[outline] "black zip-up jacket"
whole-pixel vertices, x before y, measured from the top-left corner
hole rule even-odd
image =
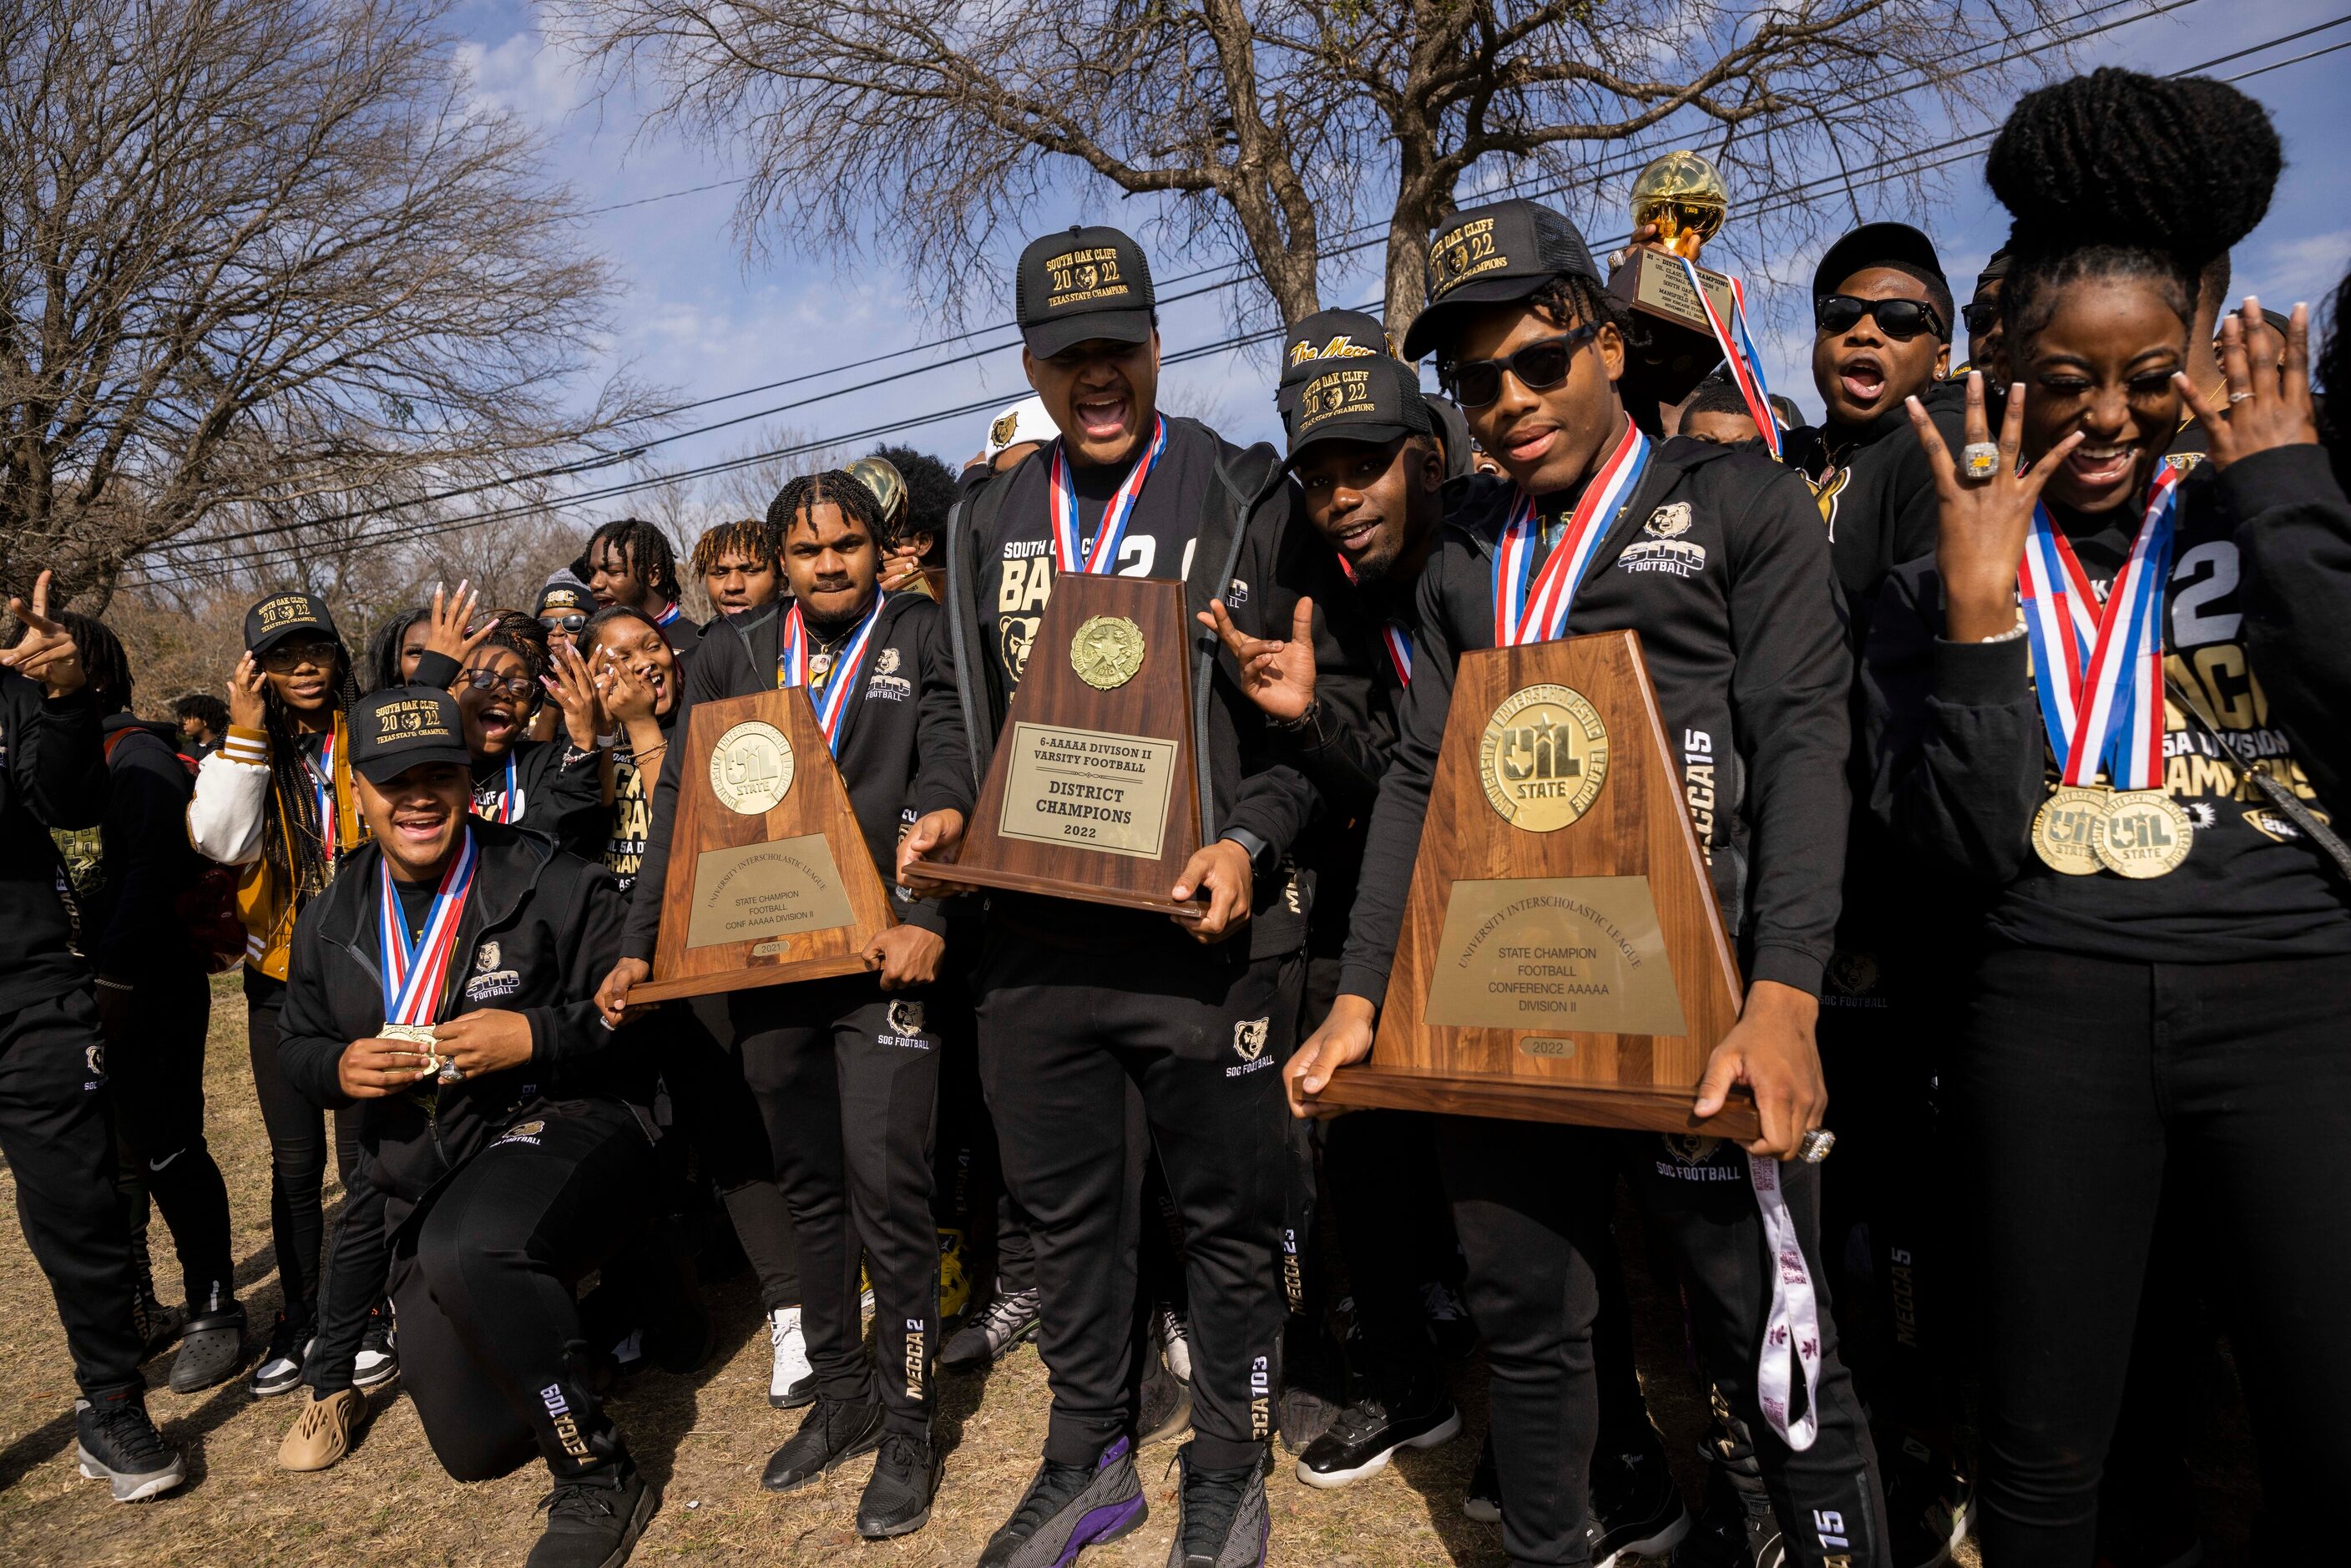
[[[1855,658],[1865,643],[1868,622],[1886,576],[1898,566],[1934,551],[1939,514],[1931,464],[1911,428],[1906,408],[1898,403],[1865,426],[1809,426],[1791,433],[1783,445],[1784,461],[1802,473],[1813,487],[1828,534],[1832,561],[1845,601]],[[1963,381],[1932,382],[1920,395],[1923,405],[1956,459],[1964,442],[1965,389]]]
[[[1964,644],[1944,641],[1941,585],[1931,558],[1900,569],[1889,579],[1873,629],[1866,667],[1875,810],[1903,843],[1963,881],[1984,906],[1981,930],[1991,941],[2128,962],[2220,962],[2351,955],[2351,888],[2186,717],[2175,697],[2168,701],[2165,791],[2187,811],[2194,832],[2185,862],[2165,876],[2135,882],[2107,873],[2066,876],[2043,865],[2031,846],[2032,823],[2058,774],[2035,695],[2029,639]],[[2195,695],[2222,729],[2306,798],[2311,793],[2283,698],[2272,709],[2273,682],[2310,681],[2304,669],[2341,668],[2341,622],[2296,614],[2258,632],[2240,589],[2248,534],[2258,536],[2305,496],[2292,459],[2262,465],[2224,488],[2228,476],[2201,466],[2181,482],[2164,622],[2167,677]],[[2095,517],[2055,514],[2093,582],[2111,582],[2142,519],[2135,503]],[[2318,612],[2346,595],[2339,563],[2332,580],[2298,593],[2298,605]],[[2254,528],[2235,523],[2238,504],[2254,507]],[[2320,561],[2293,569],[2319,578]]]
[[[1169,417],[1167,450],[1137,502],[1128,534],[1162,541],[1174,560],[1147,559],[1141,575],[1182,578],[1191,658],[1193,739],[1203,845],[1230,835],[1249,849],[1255,861],[1249,951],[1254,957],[1297,951],[1303,943],[1308,910],[1304,890],[1279,871],[1319,806],[1316,791],[1299,770],[1270,754],[1263,716],[1240,690],[1238,667],[1216,633],[1191,619],[1215,598],[1224,598],[1237,624],[1254,636],[1285,636],[1294,597],[1280,591],[1277,563],[1291,529],[1307,529],[1301,508],[1270,446],[1238,449],[1194,420]],[[1050,568],[1049,447],[972,488],[949,524],[946,595],[948,645],[971,761],[961,776],[925,773],[918,810],[956,810],[968,819],[1007,713],[1011,686],[1005,621],[982,615],[982,593],[993,593],[1007,563]],[[1084,932],[1092,945],[1165,932],[1160,916],[1097,907],[1075,915],[1066,903],[1014,897],[999,901],[1007,907],[1028,909],[1029,928]],[[1085,493],[1108,476],[1086,476],[1079,484],[1081,528],[1089,539],[1102,513],[1104,497]]]
[[[77,947],[73,916],[60,895],[61,860],[48,831],[90,827],[99,822],[108,801],[109,778],[101,746],[99,716],[87,690],[49,700],[39,683],[11,669],[0,668],[0,1014],[7,1014],[87,983],[90,973]]]
[[[97,974],[130,982],[160,970],[175,973],[200,967],[182,920],[179,902],[204,864],[187,838],[186,809],[193,791],[193,776],[177,755],[181,738],[173,727],[117,713],[103,719],[101,728],[112,749],[106,755],[110,786],[101,828],[101,883],[87,912],[89,931],[85,944]]]
[[[1569,636],[1622,629],[1636,631],[1720,906],[1750,980],[1778,981],[1817,995],[1837,919],[1849,801],[1845,775],[1851,664],[1825,539],[1803,482],[1763,455],[1675,439],[1656,446],[1637,488],[1590,561],[1565,628]],[[1491,561],[1517,494],[1509,482],[1480,475],[1447,485],[1447,526],[1418,588],[1413,679],[1405,697],[1396,747],[1375,809],[1339,989],[1377,1002],[1384,998],[1460,653],[1494,646]]]
[[[489,1009],[520,1012],[529,1020],[533,1043],[530,1061],[515,1069],[362,1103],[361,1142],[380,1189],[411,1206],[532,1108],[569,1100],[602,1099],[650,1106],[653,1067],[632,1024],[608,1030],[592,998],[618,956],[623,902],[609,872],[560,851],[538,834],[475,819],[469,822],[481,853],[452,956],[441,1018]],[[348,856],[334,883],[301,912],[293,938],[279,1050],[282,1071],[305,1098],[330,1110],[350,1103],[339,1086],[337,1064],[350,1041],[375,1037],[383,1022],[380,918],[381,849],[371,841]]]
[[[2227,510],[2236,521],[2235,539],[2242,564],[2243,640],[2285,732],[2339,829],[2351,823],[2351,505],[2322,446],[2304,444],[2256,454],[2220,471],[2216,482]]]
[[[916,899],[895,883],[896,847],[903,826],[914,821],[919,779],[968,775],[952,673],[946,666],[944,619],[935,602],[917,593],[895,593],[886,596],[842,717],[842,745],[836,761],[867,846],[900,921],[946,936],[948,915],[939,901]],[[784,606],[769,605],[713,624],[686,674],[671,734],[682,737],[692,705],[775,689],[782,646]],[[622,954],[650,962],[653,956],[676,803],[681,749],[674,743],[664,758],[653,798],[651,834],[632,896]]]

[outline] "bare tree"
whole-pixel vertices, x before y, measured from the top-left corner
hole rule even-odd
[[[616,379],[576,402],[572,383],[598,355],[615,283],[603,264],[579,253],[571,198],[545,174],[538,144],[514,118],[476,99],[456,67],[443,0],[16,0],[0,10],[0,584],[14,588],[47,565],[82,604],[103,605],[124,562],[228,509],[308,528],[329,499],[419,491],[564,455],[590,434],[646,409],[642,391]]]
[[[907,259],[915,277],[949,301],[977,274],[998,227],[1029,228],[1030,204],[1055,182],[1079,172],[1125,195],[1153,195],[1179,244],[1244,257],[1284,320],[1317,308],[1324,263],[1360,216],[1384,248],[1386,320],[1398,332],[1420,308],[1427,233],[1468,196],[1487,161],[1597,195],[1600,174],[1627,185],[1626,142],[1702,141],[1723,167],[1743,211],[1783,226],[1810,210],[1795,172],[1824,162],[1855,177],[1904,150],[1921,125],[1959,102],[2001,97],[2022,63],[1984,47],[2077,7],[2074,0],[1003,0],[977,7],[957,0],[550,0],[555,34],[655,104],[650,124],[673,124],[750,162],[737,222],[754,246],[789,236],[802,254],[862,242]],[[824,244],[805,243],[794,222],[812,223]]]

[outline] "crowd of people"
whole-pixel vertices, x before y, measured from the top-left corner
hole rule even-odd
[[[1346,1488],[1409,1449],[1468,1440],[1447,1367],[1483,1352],[1491,1419],[1462,1506],[1518,1564],[1931,1568],[1971,1531],[1991,1568],[2174,1568],[2201,1554],[2185,1469],[2198,1380],[2225,1336],[2258,1451],[2260,1561],[2328,1561],[2351,1393],[2351,852],[2331,824],[2350,787],[2351,439],[2311,388],[2351,384],[2342,330],[2314,353],[2309,312],[2230,303],[2230,251],[2264,215],[2282,156],[2265,111],[2230,86],[2103,69],[2024,97],[1984,169],[2013,226],[1961,306],[1927,233],[1876,221],[1831,245],[1813,277],[1813,425],[1718,327],[1726,369],[1667,395],[1651,341],[1567,217],[1521,199],[1457,212],[1431,237],[1427,302],[1398,343],[1374,317],[1326,310],[1289,329],[1273,392],[1286,445],[1244,448],[1161,408],[1150,259],[1113,227],[1041,235],[1019,257],[1014,302],[1029,386],[959,476],[903,448],[786,483],[765,515],[710,529],[686,560],[716,614],[692,622],[670,539],[643,520],[608,522],[527,609],[444,590],[357,642],[302,588],[262,596],[224,685],[141,720],[120,640],[35,587],[0,673],[0,1144],[72,1350],[79,1469],[130,1502],[183,1485],[183,1458],[145,1414],[146,1361],[172,1345],[169,1386],[295,1395],[279,1464],[322,1470],[362,1438],[372,1390],[398,1378],[452,1479],[549,1469],[538,1568],[623,1563],[661,1501],[605,1405],[615,1379],[711,1354],[703,1276],[747,1268],[768,1314],[773,1406],[802,1413],[759,1482],[778,1493],[863,1469],[853,1526],[870,1540],[918,1531],[953,1475],[934,1430],[940,1373],[977,1373],[1033,1339],[1050,1377],[1044,1450],[977,1560],[986,1568],[1064,1568],[1145,1520],[1138,1450],[1179,1438],[1172,1568],[1246,1568],[1278,1555],[1264,1483],[1276,1444],[1308,1487]],[[1372,1050],[1464,652],[1635,631],[1745,993],[1675,1134],[1392,1110],[1332,1115],[1318,1093]],[[1036,894],[917,895],[907,867],[954,859],[1061,574],[1176,578],[1195,615],[1204,841],[1170,890],[1187,919]],[[852,976],[648,1004],[694,706],[801,686],[894,914]],[[240,967],[281,1306],[260,1324],[235,1294],[227,1185],[205,1142],[203,1061],[213,974]],[[1697,1380],[1710,1410],[1702,1497],[1685,1499],[1645,1400],[1643,1374]],[[1624,1263],[1645,1253],[1685,1364],[1640,1366]],[[182,1278],[167,1305],[147,1262],[151,1207],[169,1229]],[[1753,1101],[1758,1137],[1707,1134],[1734,1091]],[[330,1235],[321,1195],[331,1150],[344,1197]]]

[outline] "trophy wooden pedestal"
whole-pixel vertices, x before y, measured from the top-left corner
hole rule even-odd
[[[863,949],[875,935],[894,924],[890,903],[805,690],[794,687],[699,705],[687,716],[676,805],[652,979],[630,990],[632,1003],[780,984],[864,971]]]
[[[925,892],[983,888],[1040,894],[1196,919],[1202,905],[1171,899],[1169,891],[1199,845],[1198,783],[1194,752],[1188,630],[1181,582],[1166,580],[1059,572],[955,862],[917,861],[906,867],[905,881]]]
[[[1690,1111],[1709,1053],[1740,1017],[1741,984],[1634,632],[1616,632],[1465,654],[1460,662],[1374,1050],[1367,1062],[1337,1071],[1318,1099],[1330,1103],[1753,1138],[1761,1134],[1754,1104],[1742,1092],[1702,1123]]]
[[[1632,345],[1632,379],[1663,403],[1680,403],[1722,360],[1722,350],[1679,259],[1650,248],[1635,246],[1611,277],[1607,288],[1641,321],[1643,341]],[[1733,312],[1734,298],[1728,277],[1700,267],[1695,270],[1718,314],[1728,323]]]

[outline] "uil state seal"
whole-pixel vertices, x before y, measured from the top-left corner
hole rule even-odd
[[[1096,616],[1083,622],[1072,639],[1070,656],[1072,668],[1081,680],[1099,689],[1111,690],[1126,684],[1140,669],[1146,647],[1141,629],[1134,621],[1119,616]]]
[[[772,725],[760,721],[748,721],[733,727],[723,734],[711,753],[709,775],[712,790],[720,802],[737,814],[758,816],[772,809],[787,796],[794,778],[794,757],[789,739]]]
[[[1480,745],[1480,775],[1489,803],[1512,826],[1532,832],[1550,832],[1571,825],[1583,816],[1603,788],[1610,749],[1605,727],[1597,711],[1583,695],[1563,685],[1542,684],[1515,691],[1497,707],[1485,728]]]

